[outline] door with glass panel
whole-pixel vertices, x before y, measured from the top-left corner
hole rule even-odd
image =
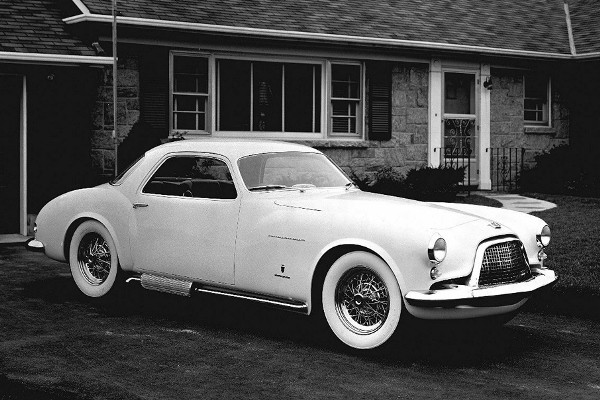
[[[441,165],[456,168],[464,167],[465,171],[464,183],[470,185],[477,185],[479,181],[478,154],[478,139],[479,124],[477,116],[476,87],[475,83],[477,78],[475,73],[451,72],[444,72],[443,113],[442,124],[443,140],[441,152]]]

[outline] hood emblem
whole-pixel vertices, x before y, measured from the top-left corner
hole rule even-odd
[[[487,225],[495,229],[501,229],[501,225],[498,223],[494,221],[493,221],[489,224]]]

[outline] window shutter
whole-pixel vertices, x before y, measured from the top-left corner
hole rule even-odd
[[[387,141],[391,139],[391,132],[392,128],[391,117],[391,88],[392,84],[391,79],[391,64],[386,62],[372,62],[367,65],[368,91],[369,131],[369,140]]]
[[[168,51],[162,50],[146,51],[140,59],[140,116],[143,121],[151,127],[153,131],[158,137],[165,138],[169,135],[169,72],[169,55]]]

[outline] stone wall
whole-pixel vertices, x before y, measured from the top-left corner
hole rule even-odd
[[[91,143],[91,155],[93,172],[101,181],[113,176],[115,161],[114,142],[112,137],[113,125],[113,94],[112,65],[104,68],[102,84],[98,87],[97,98],[93,115],[93,129]],[[127,136],[133,125],[139,118],[140,111],[139,102],[139,66],[138,59],[134,56],[119,57],[117,76],[118,91],[117,112],[117,134],[119,143]]]
[[[532,166],[534,162],[534,156],[555,146],[569,143],[569,114],[561,95],[561,88],[553,79],[552,86],[551,109],[551,127],[535,127],[525,126],[523,119],[524,97],[523,74],[517,71],[513,71],[494,69],[492,73],[493,88],[491,92],[491,148],[525,148],[524,162],[526,166]]]
[[[394,66],[392,73],[392,138],[388,141],[342,141],[326,140],[304,141],[300,142],[320,149],[326,153],[348,172],[353,171],[360,176],[371,175],[384,166],[391,166],[397,173],[405,174],[409,169],[426,165],[427,161],[428,117],[428,89],[429,83],[428,64],[405,64],[399,63]],[[112,138],[113,122],[112,67],[105,67],[103,81],[99,88],[93,117],[94,131],[92,135],[91,153],[93,170],[96,175],[105,180],[113,175],[115,162],[114,153],[114,142]],[[118,65],[118,105],[117,130],[119,143],[123,141],[140,115],[139,98],[139,62],[136,56],[122,56]]]
[[[383,166],[388,166],[402,175],[412,168],[420,167],[427,164],[428,120],[429,66],[425,64],[410,64],[398,63],[392,69],[392,138],[388,141],[341,142],[331,141],[314,141],[306,143],[326,153],[347,172],[353,171],[359,176],[372,175]]]

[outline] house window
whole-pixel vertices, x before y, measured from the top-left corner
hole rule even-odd
[[[173,53],[171,66],[172,74],[171,96],[172,106],[172,128],[173,132],[186,132],[202,133],[207,131],[207,114],[209,99],[209,77],[208,58],[199,56],[175,53]]]
[[[360,134],[362,123],[362,72],[360,64],[334,64],[331,65],[331,86],[330,109],[330,132],[335,135],[350,135],[354,136]]]
[[[228,59],[217,59],[217,131],[253,132],[320,133],[321,129],[321,65],[309,63],[290,63]]]
[[[545,76],[538,74],[528,74],[524,76],[524,120],[526,124],[542,124],[546,125],[549,121],[549,79]]]

